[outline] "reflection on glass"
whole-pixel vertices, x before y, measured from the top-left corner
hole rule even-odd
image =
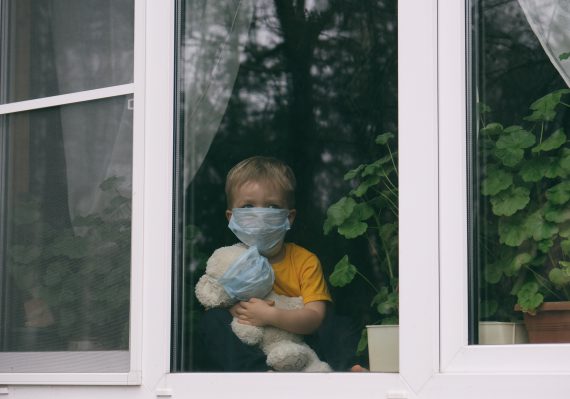
[[[0,6],[0,24],[2,31],[0,38],[0,104],[129,83],[133,82],[133,72],[134,4],[133,0],[52,0],[44,1],[20,0],[5,0]]]
[[[132,111],[128,110],[126,96],[3,116],[0,120],[0,147],[3,151],[0,165],[2,205],[0,216],[1,235],[4,248],[0,256],[0,319],[0,352],[126,350],[129,346],[129,319],[132,155]]]
[[[228,170],[239,161],[254,155],[275,156],[290,165],[297,176],[297,218],[286,240],[297,243],[318,255],[334,299],[335,313],[350,322],[342,338],[335,345],[340,357],[350,358],[345,364],[337,363],[335,370],[346,370],[350,361],[369,367],[366,341],[356,348],[365,325],[397,321],[397,102],[396,1],[347,2],[277,0],[271,1],[210,2],[186,0],[179,3],[182,14],[179,49],[179,167],[180,171],[178,207],[177,274],[175,301],[179,303],[173,335],[173,369],[179,371],[206,370],[200,354],[198,327],[203,310],[194,297],[194,285],[204,272],[206,260],[216,248],[235,243],[236,239],[227,227],[224,182]],[[327,210],[332,207],[332,214],[342,208],[346,214],[343,220],[327,217]],[[341,278],[329,278],[335,269],[350,271]]]
[[[473,0],[473,78],[472,191],[473,237],[472,256],[474,293],[479,293],[471,302],[473,332],[472,343],[487,344],[509,344],[570,342],[570,317],[564,313],[569,308],[570,289],[570,147],[568,140],[570,121],[570,60],[570,9],[567,2],[555,0],[540,2],[529,0]]]

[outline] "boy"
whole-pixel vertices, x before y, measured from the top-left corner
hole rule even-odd
[[[283,239],[288,226],[293,224],[296,214],[294,207],[296,181],[292,170],[284,163],[274,158],[256,156],[238,163],[228,174],[225,188],[228,206],[226,216],[232,229],[245,245],[257,243],[261,255],[267,257],[275,273],[274,291],[278,294],[289,296],[302,296],[305,304],[303,309],[289,310],[277,309],[264,301],[254,298],[247,302],[239,302],[231,308],[230,312],[240,323],[261,326],[269,325],[299,334],[310,334],[316,331],[323,321],[326,311],[326,302],[332,301],[324,278],[320,263],[316,256],[300,246],[290,243],[284,243]],[[239,218],[232,220],[234,211],[240,213],[245,213],[245,224],[252,221],[251,216],[261,223],[253,227],[256,233],[251,237],[245,237],[240,229],[251,226],[240,226]],[[277,235],[269,248],[263,248],[258,236]],[[284,215],[286,223],[277,224],[282,227],[277,231],[275,218]],[[271,219],[263,225],[264,217]],[[288,210],[288,212],[279,212],[279,210]]]
[[[274,290],[277,294],[289,296],[302,296],[305,304],[304,309],[286,310],[275,308],[273,304],[256,298],[235,304],[230,310],[214,309],[205,312],[200,324],[200,334],[205,351],[205,369],[220,371],[267,371],[264,353],[258,347],[250,347],[240,342],[229,326],[232,316],[237,317],[240,323],[261,326],[271,325],[294,333],[308,335],[317,332],[326,316],[327,305],[331,300],[318,257],[296,244],[284,242],[285,233],[295,219],[295,176],[288,166],[275,158],[255,156],[239,163],[230,170],[227,176],[225,189],[228,207],[226,214],[230,228],[245,245],[256,245],[260,253],[270,261],[275,275]]]

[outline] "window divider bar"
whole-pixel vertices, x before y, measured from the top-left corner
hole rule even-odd
[[[78,92],[22,101],[0,105],[0,115],[51,107],[76,103],[95,100],[135,93],[134,92],[134,83],[114,86],[97,89]]]

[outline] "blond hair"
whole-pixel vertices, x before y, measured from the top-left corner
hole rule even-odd
[[[291,168],[283,162],[273,157],[255,156],[246,159],[235,165],[228,173],[226,178],[225,191],[227,200],[228,208],[232,206],[234,190],[247,182],[268,182],[276,184],[283,192],[288,207],[293,208],[295,203],[295,198],[296,178]]]

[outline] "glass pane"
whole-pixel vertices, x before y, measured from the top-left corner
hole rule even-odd
[[[21,0],[3,0],[0,4],[0,104],[99,88],[133,82],[133,69],[134,7],[133,0],[49,0],[43,1]]]
[[[472,343],[487,344],[509,344],[570,342],[570,319],[562,309],[567,308],[570,291],[570,195],[568,178],[570,174],[570,147],[567,137],[570,126],[570,59],[570,9],[566,1],[500,0],[472,0],[472,79],[472,187],[471,206],[473,293],[472,304]],[[558,321],[549,319],[552,315],[563,317]]]
[[[0,192],[2,200],[0,223],[3,249],[0,256],[0,352],[77,351],[129,350],[129,320],[132,156],[132,111],[127,108],[128,98],[123,96],[109,99],[6,115],[0,119],[0,140],[2,153],[0,165]],[[0,372],[12,371],[11,364],[1,359]]]
[[[291,368],[271,362],[270,349],[263,344],[246,347],[229,328],[230,314],[225,308],[236,299],[207,311],[199,292],[225,294],[216,278],[205,292],[198,281],[205,275],[219,277],[205,267],[214,250],[240,242],[228,227],[228,211],[242,206],[237,198],[226,199],[225,186],[227,172],[237,163],[253,156],[274,157],[290,166],[296,177],[296,200],[286,193],[291,181],[286,172],[271,173],[265,178],[255,176],[230,186],[230,194],[256,181],[277,196],[270,201],[251,201],[254,207],[295,209],[295,213],[283,213],[293,225],[275,254],[253,238],[275,273],[274,291],[288,297],[303,295],[305,308],[324,306],[327,314],[316,333],[305,330],[293,339],[304,339],[334,370],[345,371],[357,364],[378,371],[382,369],[369,361],[365,325],[398,324],[398,254],[397,93],[397,1],[265,1],[215,2],[180,0],[178,101],[178,165],[177,230],[175,254],[175,313],[173,329],[172,368],[176,371],[200,371],[307,370],[303,349],[292,357],[298,364]],[[274,160],[260,159],[245,169],[254,175],[269,164],[281,168]],[[299,278],[285,290],[284,270],[297,270]],[[311,252],[305,265],[297,265],[292,254]],[[223,319],[224,332],[211,327]],[[397,352],[398,346],[391,341],[390,349]],[[333,302],[324,293],[326,284]],[[240,240],[254,245],[241,235]],[[313,282],[320,288],[308,288]]]

